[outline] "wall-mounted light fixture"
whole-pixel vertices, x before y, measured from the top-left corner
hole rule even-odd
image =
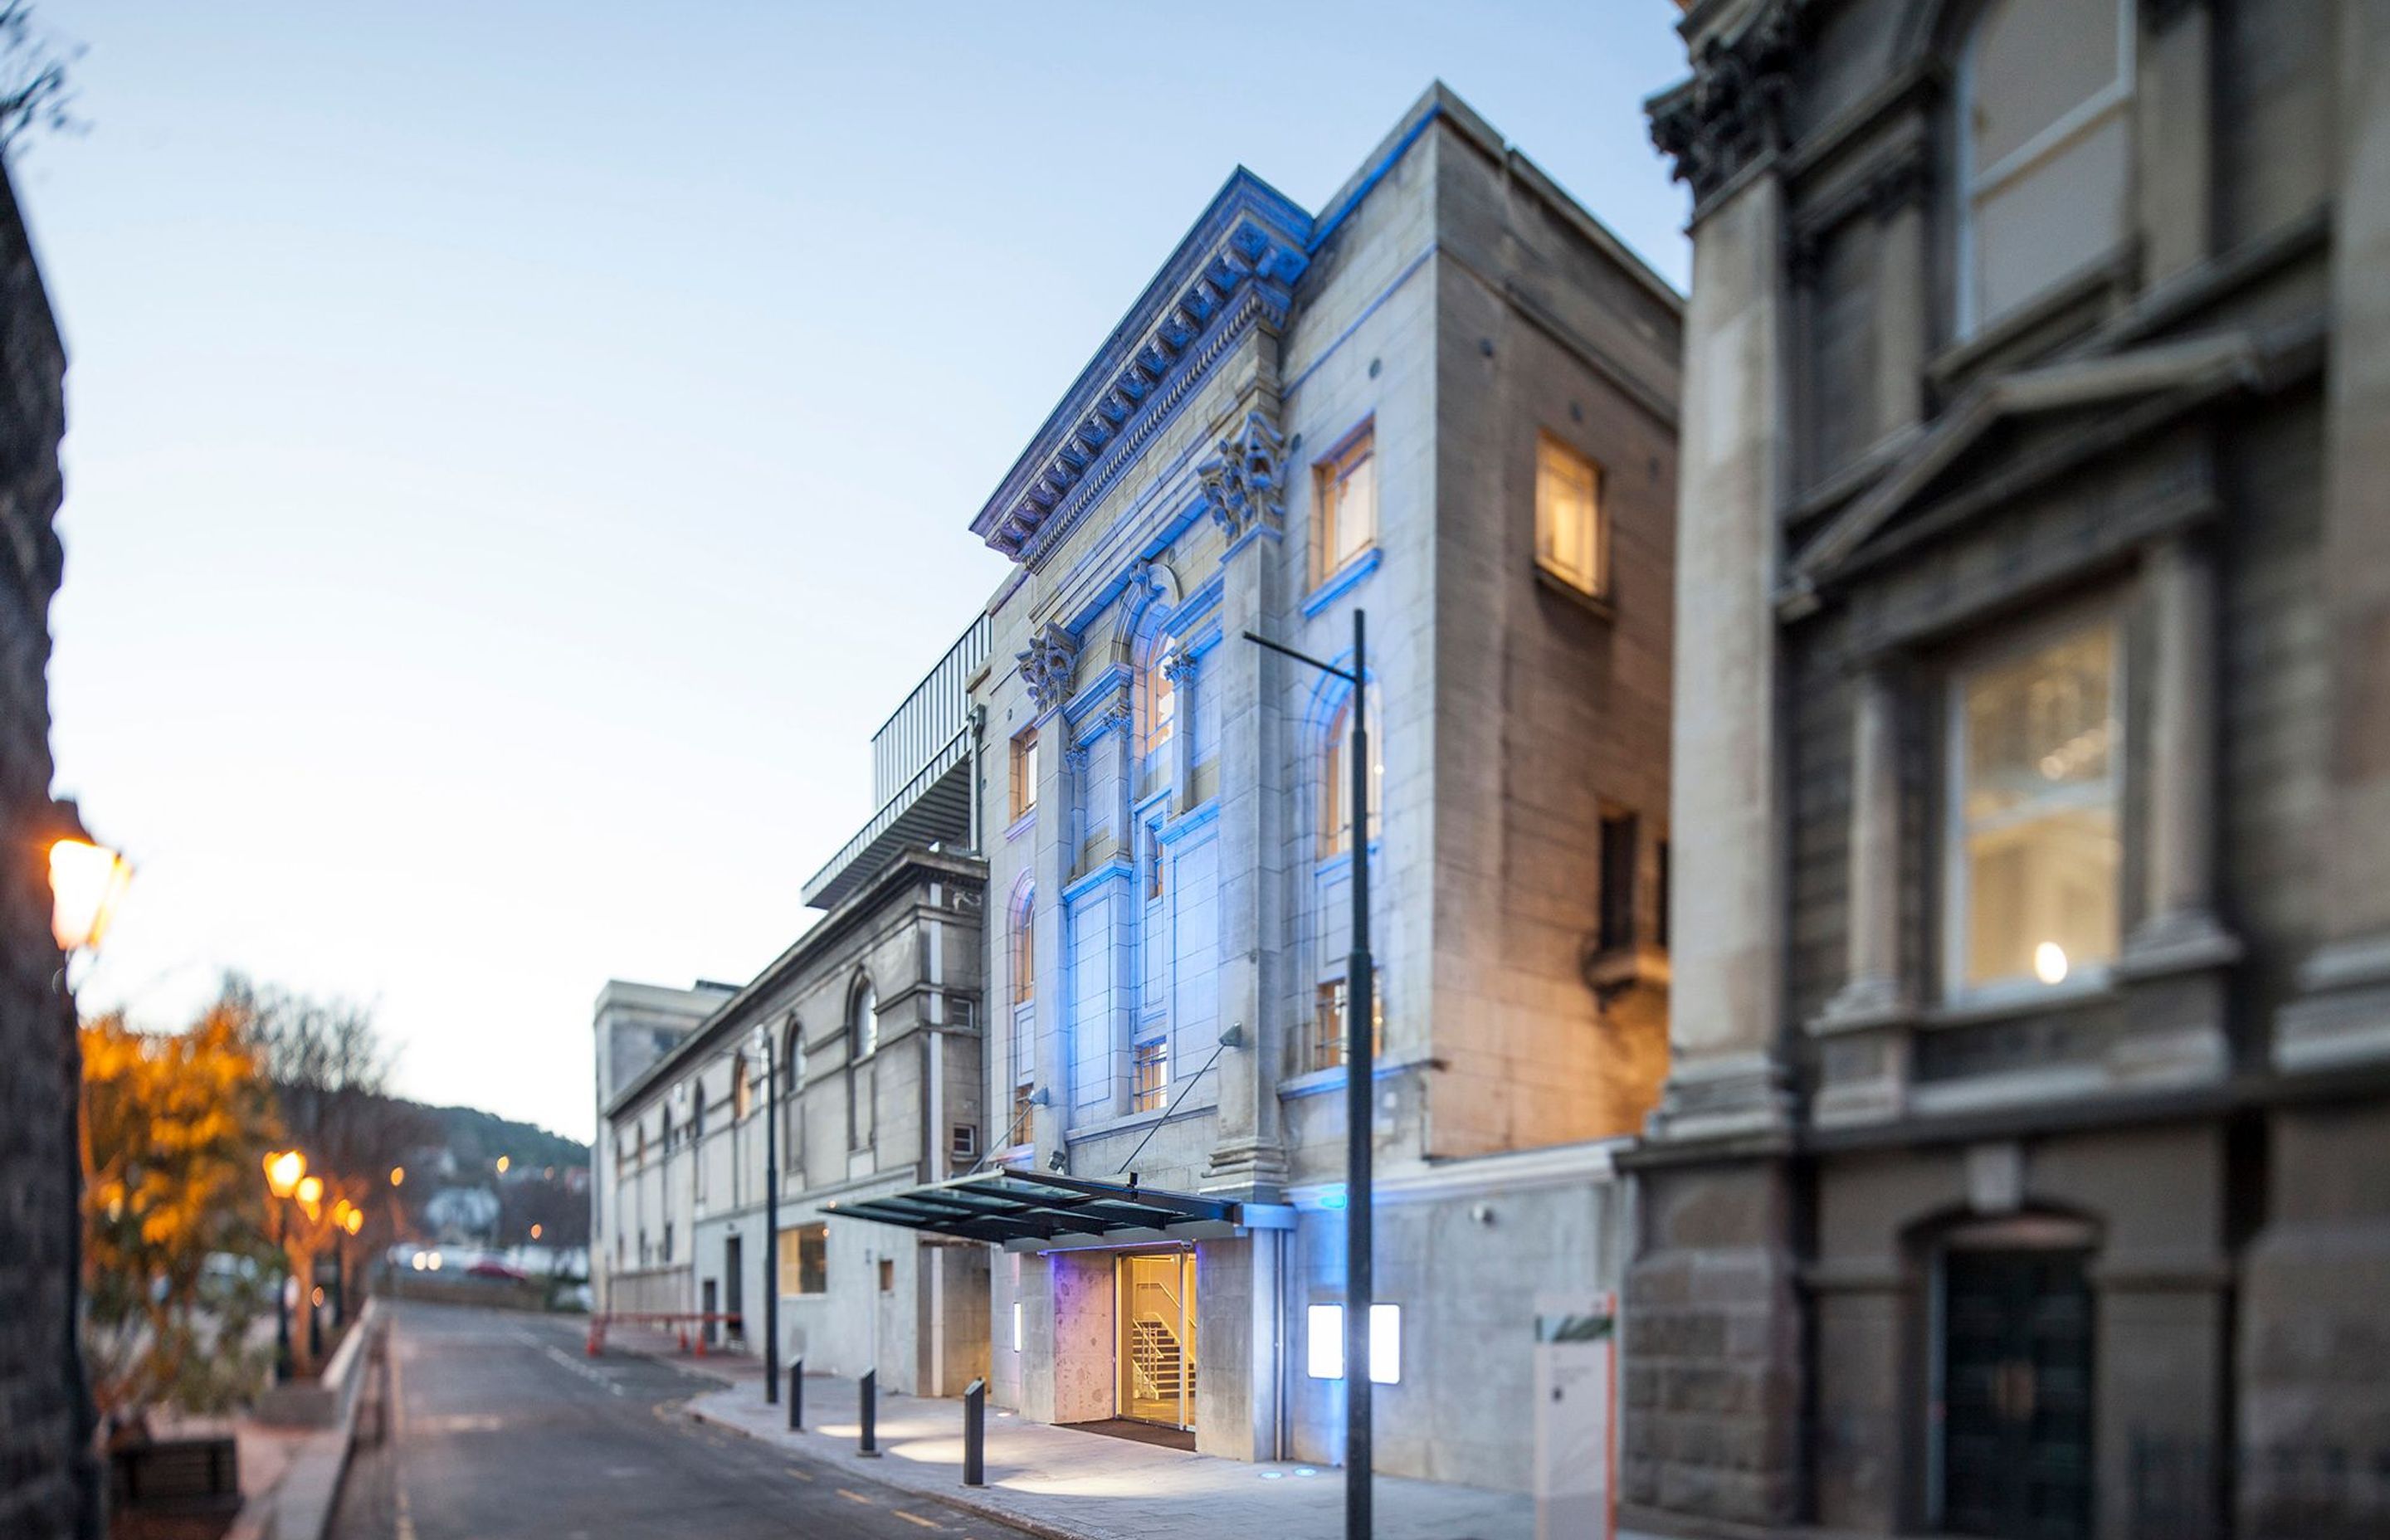
[[[1306,1314],[1306,1373],[1310,1379],[1341,1380],[1343,1377],[1343,1307],[1340,1304],[1310,1304]],[[1400,1305],[1388,1303],[1372,1303],[1369,1314],[1369,1380],[1375,1384],[1400,1383]]]

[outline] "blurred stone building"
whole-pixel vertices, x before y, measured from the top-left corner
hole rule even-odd
[[[1629,1520],[1663,1534],[1810,1522],[1837,1533],[2063,1536],[2380,1534],[2390,1431],[2390,9],[2375,0],[1695,0],[1682,20],[1693,77],[1651,102],[1654,136],[1695,195],[1678,534],[1672,1075],[1639,1151],[1639,1252],[1629,1277],[1625,1469]]]
[[[76,1115],[80,1070],[74,1007],[62,988],[63,959],[52,935],[47,846],[71,828],[51,796],[46,680],[49,605],[62,580],[63,551],[52,521],[62,499],[58,451],[64,429],[64,352],[10,182],[0,170],[0,558],[6,571],[0,585],[0,827],[5,827],[5,886],[0,886],[0,1534],[33,1537],[97,1534],[96,1484],[91,1455],[92,1412],[81,1365],[77,1328],[80,1224]]]

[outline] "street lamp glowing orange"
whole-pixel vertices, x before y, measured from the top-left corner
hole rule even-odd
[[[402,1187],[405,1176],[405,1172],[404,1166],[393,1166],[390,1174],[390,1185],[394,1187]]]
[[[502,1154],[496,1161],[495,1169],[498,1174],[503,1174],[509,1169],[510,1158]]]
[[[306,1175],[299,1180],[294,1190],[299,1200],[303,1204],[311,1206],[320,1203],[324,1190],[324,1185],[320,1177]]]
[[[120,853],[83,839],[66,838],[51,844],[47,860],[54,900],[53,926],[55,941],[67,953],[97,949],[132,876],[132,866]]]
[[[530,1238],[534,1240],[540,1239],[543,1233],[543,1226],[534,1223],[530,1228]]]
[[[276,1199],[288,1199],[298,1189],[305,1176],[305,1158],[302,1152],[295,1150],[268,1153],[264,1159],[263,1165],[270,1190]]]
[[[361,1231],[364,1216],[361,1211],[352,1207],[347,1212],[341,1222],[343,1227],[352,1237]]]

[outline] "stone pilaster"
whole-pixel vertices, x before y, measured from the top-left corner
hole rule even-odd
[[[1889,665],[1878,663],[1858,678],[1854,713],[1846,923],[1847,981],[1809,1030],[1817,1035],[1839,1039],[1824,1052],[1826,1073],[1813,1110],[1821,1124],[1896,1117],[1905,1109],[1908,1033],[1915,1012],[1914,996],[1901,962],[1899,687]]]
[[[1875,392],[1880,439],[1909,430],[1922,422],[1926,404],[1924,367],[1928,335],[1929,278],[1923,165],[1916,159],[1906,159],[1883,172],[1871,190],[1878,226],[1878,267],[1874,289]]]
[[[2144,572],[2153,632],[2148,808],[2144,834],[2144,918],[2126,943],[2125,971],[2146,973],[2219,965],[2237,958],[2240,949],[2215,916],[2217,754],[2216,635],[2218,619],[2213,556],[2204,539],[2178,534],[2152,550]]]
[[[2155,7],[2140,50],[2136,85],[2139,178],[2139,227],[2144,234],[2145,282],[2157,284],[2209,258],[2214,244],[2214,20],[2206,0],[2169,0]]]
[[[1286,661],[1277,653],[1240,640],[1245,630],[1274,637],[1285,635],[1288,613],[1279,451],[1279,339],[1275,329],[1257,326],[1248,343],[1243,386],[1215,456],[1199,470],[1213,516],[1230,538],[1224,557],[1223,635],[1207,686],[1220,690],[1221,957],[1218,974],[1221,1029],[1241,1037],[1219,1060],[1220,1094],[1217,1141],[1201,1182],[1204,1190],[1276,1196],[1287,1177],[1275,1080],[1285,1045],[1283,960],[1287,932],[1286,824],[1292,793],[1287,785]]]
[[[1067,722],[1057,705],[1036,720],[1037,817],[1033,865],[1034,889],[1032,899],[1033,947],[1036,985],[1033,1017],[1035,1096],[1041,1099],[1030,1118],[1031,1138],[1040,1166],[1053,1150],[1062,1149],[1072,1100],[1072,1070],[1065,1029],[1068,982],[1064,975],[1063,913],[1061,894],[1071,871],[1075,839],[1074,797]]]
[[[1693,296],[1687,310],[1677,574],[1677,649],[1671,811],[1673,878],[1671,1038],[1672,1075],[1651,1129],[1655,1137],[1698,1137],[1783,1128],[1790,1115],[1778,1047],[1784,927],[1777,848],[1786,809],[1779,773],[1778,640],[1773,599],[1779,567],[1778,511],[1786,469],[1784,192],[1773,172],[1742,181],[1696,225]]]
[[[2323,943],[2300,969],[2302,995],[2279,1018],[2274,1055],[2281,1069],[2298,1071],[2390,1061],[2390,499],[2382,494],[2390,479],[2390,0],[2349,0],[2340,7],[2334,147],[2338,159],[2330,284],[2334,328],[2326,371],[2326,477],[2321,565],[2330,687],[2326,789],[2318,911]]]

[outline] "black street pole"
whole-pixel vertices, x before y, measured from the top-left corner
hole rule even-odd
[[[1369,1350],[1373,1283],[1372,1253],[1374,983],[1369,929],[1368,841],[1369,752],[1366,716],[1367,690],[1365,616],[1357,608],[1354,615],[1351,769],[1351,948],[1347,963],[1346,1060],[1348,1121],[1346,1219],[1347,1275],[1343,1354],[1347,1402],[1346,1540],[1370,1540],[1372,1534],[1372,1436]]]
[[[1351,947],[1347,960],[1345,1041],[1347,1140],[1346,1238],[1347,1281],[1343,1336],[1346,1402],[1345,1540],[1372,1540],[1373,1463],[1369,1346],[1373,1293],[1372,1240],[1374,1077],[1374,964],[1370,946],[1368,878],[1369,753],[1366,710],[1366,612],[1355,610],[1352,668],[1343,669],[1247,630],[1245,639],[1350,683],[1354,691],[1350,754]]]
[[[281,1272],[276,1290],[277,1321],[276,1346],[274,1371],[276,1383],[287,1383],[293,1378],[294,1367],[289,1321],[289,1289],[292,1276],[287,1244],[287,1217],[281,1206],[283,1200],[270,1199],[276,1205],[276,1239]]]
[[[777,1221],[777,1198],[780,1182],[777,1165],[777,1094],[778,1077],[769,1026],[763,1033],[763,1058],[767,1084],[766,1180],[766,1244],[765,1250],[765,1381],[767,1404],[776,1404],[778,1396],[779,1348],[778,1344],[779,1246]]]

